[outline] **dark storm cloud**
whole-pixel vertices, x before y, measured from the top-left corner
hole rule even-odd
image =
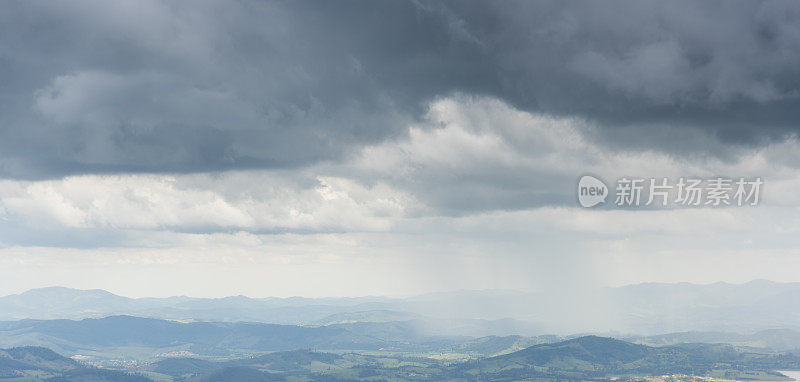
[[[323,160],[337,160],[358,147],[405,134],[408,123],[421,117],[428,101],[453,92],[494,96],[524,110],[592,119],[603,127],[600,139],[607,144],[678,150],[681,140],[647,140],[649,130],[692,129],[677,136],[709,135],[721,142],[751,144],[782,137],[795,131],[800,111],[797,92],[800,67],[800,5],[794,2],[386,2],[364,1],[332,2],[160,2],[39,2],[21,1],[3,5],[0,19],[0,176],[19,178],[53,177],[66,174],[117,171],[202,171],[235,168],[302,166]]]

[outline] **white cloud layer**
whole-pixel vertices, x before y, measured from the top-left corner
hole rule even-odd
[[[743,281],[759,277],[796,280],[785,269],[795,258],[800,221],[796,218],[800,169],[793,167],[799,146],[796,140],[745,150],[725,161],[717,157],[680,157],[652,151],[606,149],[591,142],[596,127],[582,120],[529,114],[495,99],[455,95],[432,102],[424,124],[410,126],[408,136],[369,146],[343,163],[324,163],[296,170],[257,170],[188,174],[146,174],[82,175],[42,181],[0,180],[0,218],[7,229],[0,233],[0,277],[18,281],[10,292],[39,283],[115,288],[131,295],[185,293],[213,273],[220,272],[227,286],[217,290],[191,289],[208,294],[248,293],[252,295],[331,294],[407,294],[433,289],[480,288],[538,289],[557,276],[587,283],[616,284],[644,281]],[[613,179],[623,176],[663,177],[728,175],[765,178],[762,203],[757,207],[641,210],[579,209],[574,200],[575,181],[586,172]],[[151,288],[137,292],[133,279],[138,269],[151,280]],[[713,262],[738,265],[713,268]],[[34,269],[47,277],[31,277]]]

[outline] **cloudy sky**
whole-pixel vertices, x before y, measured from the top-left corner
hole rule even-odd
[[[436,2],[396,1],[92,1],[46,2],[20,0],[6,3],[0,11],[0,295],[48,285],[106,289],[127,296],[193,295],[306,296],[407,295],[440,290],[493,288],[539,290],[565,285],[591,288],[643,282],[742,282],[757,278],[800,282],[800,140],[800,3],[790,1]],[[576,201],[576,183],[586,173],[602,178],[759,177],[764,181],[758,206],[633,208],[581,208]]]

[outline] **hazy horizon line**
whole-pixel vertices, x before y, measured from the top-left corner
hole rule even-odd
[[[131,299],[159,299],[178,298],[207,299],[216,300],[229,298],[242,297],[250,299],[310,299],[314,300],[333,299],[364,299],[373,298],[396,299],[408,299],[440,294],[449,294],[469,292],[500,292],[530,294],[544,292],[533,290],[528,291],[504,288],[490,289],[468,289],[464,288],[426,292],[424,293],[400,295],[375,295],[371,294],[344,296],[324,296],[312,297],[299,295],[283,296],[250,296],[242,294],[218,296],[220,297],[179,295],[149,296],[132,297],[117,293],[107,289],[97,288],[79,288],[61,285],[52,285],[27,289],[20,292],[0,295],[0,299],[15,296],[19,296],[30,292],[51,289],[64,289],[85,292],[104,292],[119,297]],[[698,283],[685,281],[677,282],[648,282],[634,283],[615,286],[601,286],[600,289],[615,289],[638,286],[657,285],[676,285],[709,286],[721,284],[728,285],[743,285],[760,282],[766,282],[774,284],[800,284],[798,281],[778,281],[762,278],[757,278],[743,282],[738,282],[717,281],[705,283]]]

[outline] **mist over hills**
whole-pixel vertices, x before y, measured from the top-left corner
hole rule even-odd
[[[127,298],[101,290],[79,290],[60,287],[42,288],[0,298],[0,320],[41,319],[79,319],[121,315],[178,320],[229,322],[243,321],[290,325],[327,325],[340,323],[424,320],[433,328],[449,335],[534,335],[550,333],[603,332],[611,331],[645,335],[692,331],[715,331],[748,332],[779,328],[800,328],[800,283],[780,283],[758,280],[743,284],[643,284],[594,290],[590,299],[565,296],[555,293],[530,293],[511,291],[461,291],[429,294],[402,299],[381,297],[336,298],[252,298],[241,296],[218,298],[169,297],[165,298]]]
[[[0,320],[37,319],[75,319],[101,317],[112,315],[132,315],[146,317],[189,320],[228,321],[249,321],[282,324],[297,324],[322,319],[332,314],[350,312],[353,306],[365,307],[374,302],[387,303],[389,298],[324,298],[314,299],[297,297],[287,298],[251,298],[243,296],[233,296],[221,298],[193,298],[184,296],[161,298],[131,298],[119,296],[103,290],[83,290],[60,287],[46,287],[0,298]]]
[[[75,355],[98,361],[117,359],[128,359],[150,361],[179,355],[212,358],[233,358],[278,351],[309,349],[323,351],[368,353],[373,352],[396,354],[452,354],[458,357],[488,357],[510,353],[535,345],[553,343],[571,339],[552,335],[536,336],[522,336],[518,335],[477,337],[445,335],[418,320],[383,322],[357,322],[316,326],[285,325],[241,322],[183,322],[128,316],[112,316],[79,320],[25,320],[0,322],[0,347],[38,346],[50,348],[62,354]],[[626,344],[635,344],[639,347],[671,347],[690,344],[724,345],[770,353],[788,352],[800,355],[800,332],[788,329],[780,329],[747,334],[724,332],[686,332],[644,337],[623,337]]]
[[[779,351],[789,351],[800,352],[800,332],[789,329],[770,329],[753,333],[713,332],[682,332],[643,337],[621,337],[627,341],[653,346],[666,346],[685,343],[721,343],[744,347],[757,348],[764,348]]]
[[[0,352],[0,374],[13,378],[43,376],[52,381],[109,381],[282,380],[300,376],[305,380],[372,380],[384,378],[406,380],[514,380],[532,378],[587,379],[621,375],[654,375],[695,372],[727,379],[786,380],[775,371],[800,368],[800,332],[786,329],[744,334],[721,332],[685,332],[621,340],[591,335],[566,338],[555,336],[492,336],[478,337],[431,335],[431,330],[418,320],[340,323],[321,326],[306,326],[240,322],[183,322],[127,316],[78,319],[0,321],[0,347],[11,348]],[[49,349],[81,361],[62,357]]]

